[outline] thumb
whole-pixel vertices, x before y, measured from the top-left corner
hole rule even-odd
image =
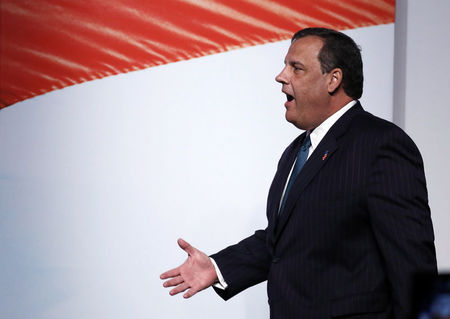
[[[190,255],[194,253],[195,249],[195,248],[190,245],[189,243],[184,240],[180,238],[179,238],[177,242],[178,242],[179,247],[184,250],[184,251]]]

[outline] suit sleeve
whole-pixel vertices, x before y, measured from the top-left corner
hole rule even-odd
[[[227,300],[247,288],[266,280],[271,261],[270,254],[267,248],[266,239],[266,230],[258,230],[251,236],[239,242],[238,244],[230,246],[211,256],[217,264],[228,286],[225,290],[220,289],[213,287],[218,294],[224,299]]]
[[[367,199],[372,228],[385,265],[392,294],[394,318],[399,319],[408,318],[410,308],[412,277],[417,273],[436,273],[436,262],[433,230],[428,203],[426,185],[422,159],[417,148],[411,139],[400,129],[394,127],[389,132],[380,138],[375,146],[375,158],[369,174]]]

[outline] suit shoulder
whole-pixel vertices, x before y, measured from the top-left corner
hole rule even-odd
[[[353,117],[350,126],[350,131],[354,134],[356,139],[362,138],[367,141],[371,141],[372,143],[371,147],[384,145],[388,144],[393,145],[391,144],[401,145],[411,151],[419,153],[419,151],[416,145],[409,135],[401,128],[395,124],[389,121],[376,116],[368,112],[364,111]]]
[[[364,134],[375,135],[381,139],[386,136],[399,136],[408,139],[412,141],[408,134],[401,128],[395,124],[389,121],[376,116],[368,112],[364,111],[353,117],[350,125],[352,130]]]
[[[366,111],[364,111],[359,113],[352,118],[351,125],[356,128],[362,132],[373,132],[382,133],[385,131],[395,131],[404,132],[400,127],[389,121],[376,116]]]

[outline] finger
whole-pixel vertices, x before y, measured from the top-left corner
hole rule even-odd
[[[180,275],[180,267],[179,267],[172,269],[168,271],[167,271],[160,275],[160,279],[163,279],[172,278]]]
[[[175,295],[179,293],[184,291],[190,287],[188,283],[184,282],[178,286],[170,291],[169,294],[171,295]]]
[[[177,242],[181,249],[182,249],[190,255],[194,253],[195,249],[195,248],[190,245],[189,243],[184,240],[180,238],[179,238]]]
[[[163,286],[165,287],[169,287],[178,285],[184,282],[183,278],[180,276],[178,276],[174,278],[165,282],[164,282]]]
[[[197,289],[192,288],[188,290],[183,296],[185,299],[186,297],[186,299],[191,297],[195,295],[199,290]]]

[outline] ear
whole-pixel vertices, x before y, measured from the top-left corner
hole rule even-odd
[[[330,71],[329,73],[328,92],[330,94],[332,94],[336,92],[340,86],[342,82],[343,78],[343,73],[341,69],[340,68],[336,68]]]

